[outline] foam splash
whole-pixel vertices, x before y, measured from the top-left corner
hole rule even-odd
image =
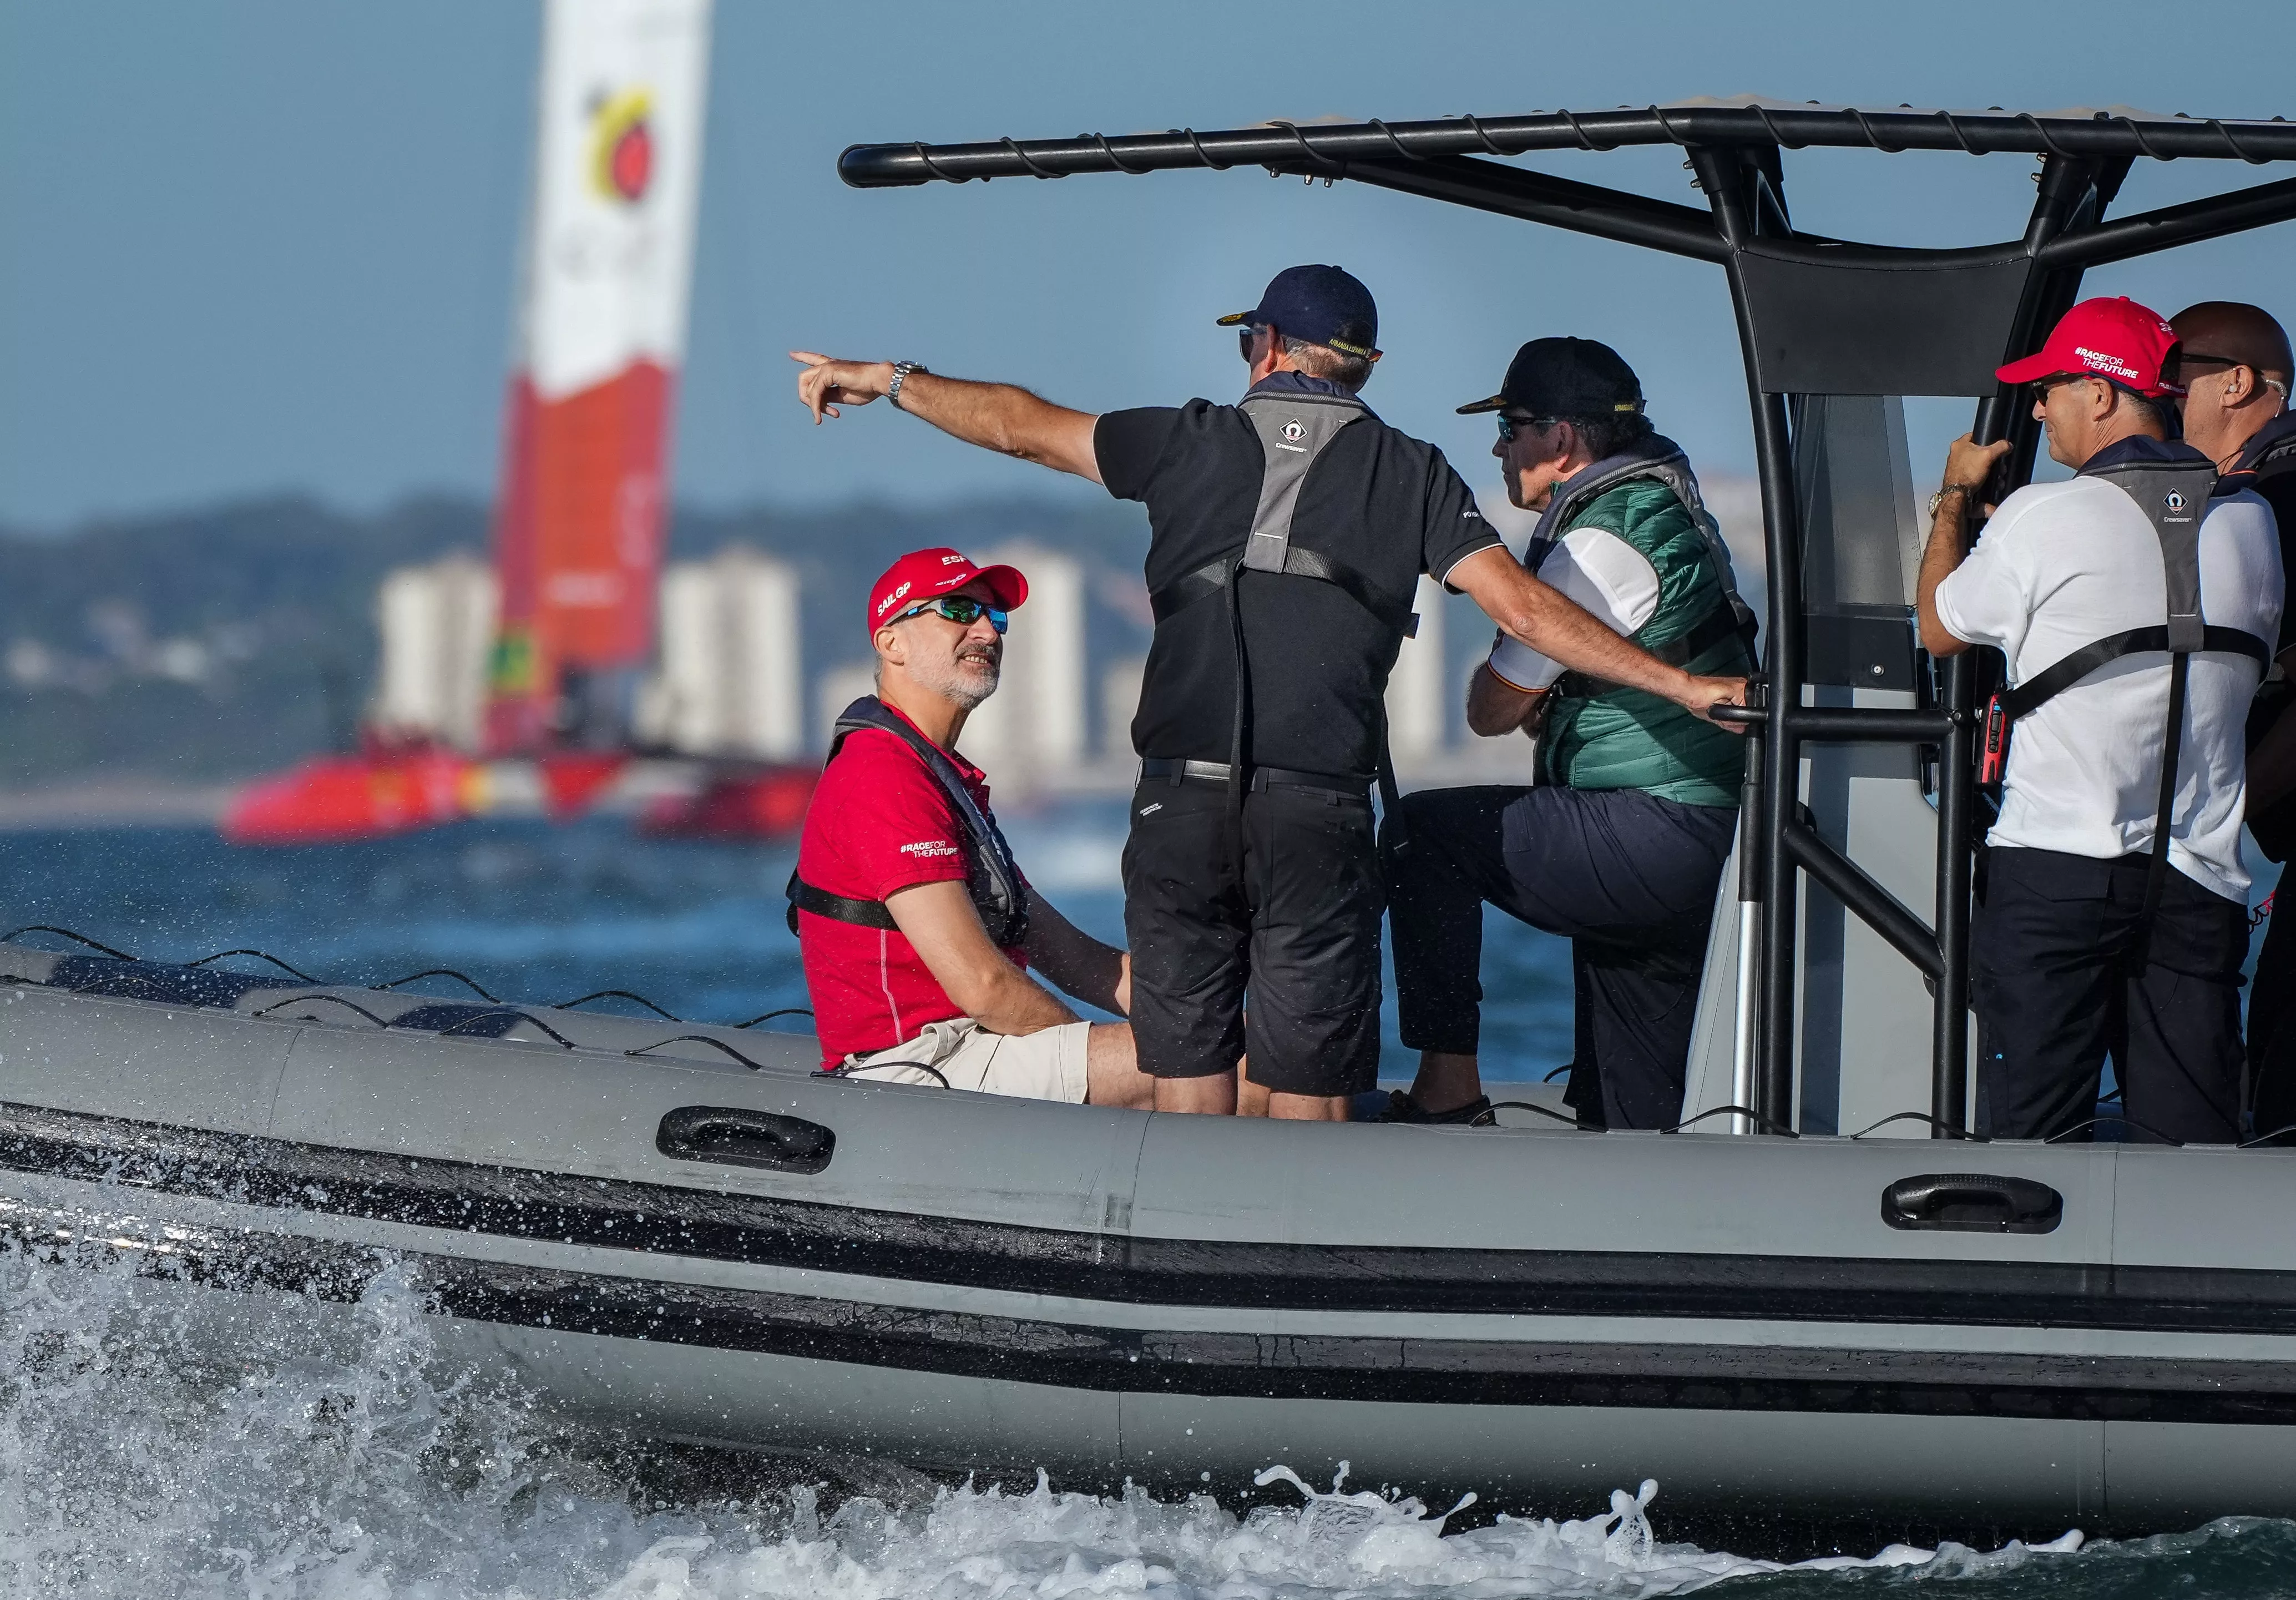
[[[974,1482],[934,1488],[887,1471],[879,1496],[852,1495],[831,1511],[807,1484],[711,1497],[650,1486],[610,1439],[548,1424],[511,1387],[439,1374],[417,1286],[386,1270],[355,1309],[317,1307],[291,1294],[187,1295],[169,1309],[120,1262],[53,1265],[0,1249],[0,1594],[173,1600],[542,1600],[546,1596],[622,1600],[1054,1600],[1106,1596],[1173,1600],[1534,1600],[1674,1596],[1735,1578],[1793,1588],[1908,1576],[1985,1582],[2081,1548],[2080,1536],[1985,1554],[1894,1547],[1868,1560],[1824,1559],[1792,1568],[1660,1540],[1648,1515],[1658,1485],[1613,1493],[1607,1512],[1576,1521],[1511,1517],[1456,1533],[1446,1526],[1474,1497],[1438,1514],[1415,1499],[1346,1487],[1346,1469],[1324,1490],[1275,1465],[1259,1481],[1289,1486],[1300,1501],[1233,1513],[1205,1494],[1162,1501],[1135,1487],[1113,1497],[1059,1491],[1042,1474],[1024,1491]],[[2183,1562],[2212,1538],[2281,1572],[2296,1545],[2287,1524],[2215,1525],[2199,1534],[2120,1547],[2141,1561]],[[2120,1590],[2123,1571],[2077,1588]],[[222,1341],[209,1305],[228,1305]]]

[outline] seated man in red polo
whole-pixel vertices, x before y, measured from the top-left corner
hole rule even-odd
[[[926,549],[902,557],[873,586],[868,617],[878,662],[878,695],[856,701],[840,718],[828,763],[810,804],[789,895],[827,1070],[848,1075],[1035,1098],[1151,1107],[1154,1080],[1137,1071],[1129,1024],[1089,1024],[1027,974],[1030,966],[1064,991],[1119,1015],[1129,1012],[1129,956],[1078,931],[1027,884],[989,809],[986,776],[954,749],[968,717],[996,688],[1007,617],[1028,595],[1024,577],[1011,566],[979,568],[953,549]]]

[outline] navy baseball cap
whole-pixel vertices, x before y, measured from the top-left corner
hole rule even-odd
[[[1549,337],[1523,343],[1510,364],[1499,393],[1456,408],[1459,415],[1507,410],[1543,418],[1586,418],[1643,411],[1644,402],[1638,379],[1629,365],[1610,347],[1595,341],[1570,337]]]
[[[1283,269],[1269,282],[1256,308],[1218,318],[1218,326],[1274,325],[1285,335],[1366,359],[1377,357],[1377,312],[1371,291],[1358,280],[1338,266],[1302,265]]]

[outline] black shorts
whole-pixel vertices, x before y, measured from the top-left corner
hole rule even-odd
[[[1247,1054],[1249,1080],[1270,1090],[1315,1095],[1352,1095],[1375,1087],[1380,1051],[1382,888],[1368,795],[1278,784],[1247,794],[1243,809],[1243,859],[1239,866],[1229,849],[1225,784],[1148,781],[1136,790],[1123,863],[1127,931],[1133,963],[1131,1020],[1139,1067],[1154,1077],[1185,1078],[1224,1072]]]

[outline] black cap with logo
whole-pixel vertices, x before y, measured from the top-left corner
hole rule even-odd
[[[1371,293],[1361,282],[1338,266],[1304,265],[1286,268],[1269,282],[1256,308],[1218,318],[1218,326],[1274,325],[1283,334],[1365,359],[1377,357],[1377,311]]]
[[[1549,337],[1524,343],[1512,360],[1499,393],[1456,408],[1460,415],[1504,410],[1541,418],[1587,418],[1643,411],[1644,402],[1639,382],[1630,366],[1611,348],[1596,341],[1570,337]]]

